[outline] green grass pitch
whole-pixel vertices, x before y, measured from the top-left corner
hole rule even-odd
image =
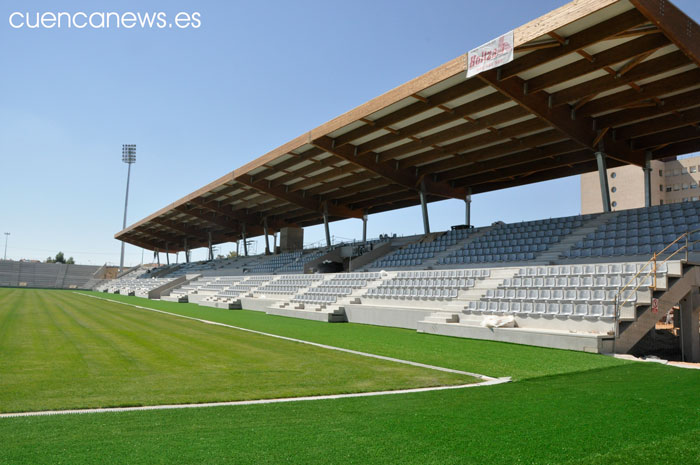
[[[292,337],[495,376],[513,375],[516,382],[495,386],[402,395],[279,404],[178,410],[0,419],[0,464],[29,463],[112,464],[130,463],[371,464],[700,464],[700,371],[679,369],[655,364],[631,363],[597,355],[419,334],[414,331],[348,324],[329,324],[269,316],[256,312],[209,309],[195,306],[100,294],[104,297]],[[4,359],[3,341],[7,331],[7,319],[0,319],[0,350]],[[46,299],[57,302],[70,293],[48,293]],[[182,320],[185,327],[205,326],[198,322]],[[0,314],[5,305],[0,297]]]
[[[0,291],[0,406],[0,412],[98,407],[227,401],[385,390],[476,382],[475,378],[378,360],[192,321],[66,292],[30,290]]]

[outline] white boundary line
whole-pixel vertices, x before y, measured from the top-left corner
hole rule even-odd
[[[74,414],[141,411],[231,406],[254,405],[319,400],[326,400],[404,394],[469,388],[501,384],[511,382],[511,377],[495,378],[469,372],[415,362],[358,351],[277,335],[207,320],[186,316],[146,307],[76,292],[76,294],[97,299],[182,318],[256,334],[341,352],[398,363],[450,373],[460,374],[482,379],[481,383],[406,389],[400,390],[380,391],[285,398],[203,403],[103,408],[62,410],[9,413],[0,413],[0,418],[9,418],[39,416]]]
[[[461,385],[418,388],[389,391],[380,391],[357,393],[311,396],[287,398],[265,399],[242,401],[218,402],[191,404],[183,404],[125,407],[64,410],[11,413],[0,414],[0,418],[6,418],[40,416],[75,414],[100,413],[163,410],[231,406],[237,406],[267,404],[322,400],[329,400],[349,398],[368,397],[387,395],[405,394],[436,391],[462,389],[508,383],[511,378],[498,378],[480,383]]]

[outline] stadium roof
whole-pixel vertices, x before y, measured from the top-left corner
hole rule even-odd
[[[147,249],[173,252],[183,250],[185,237],[190,249],[207,245],[210,233],[214,244],[240,239],[244,230],[249,237],[262,234],[264,218],[272,232],[286,226],[306,226],[322,223],[324,209],[331,221],[418,205],[421,188],[429,201],[454,198],[584,173],[597,170],[595,151],[605,151],[609,167],[632,163],[643,167],[647,153],[654,159],[700,151],[700,29],[695,22],[666,0],[576,0],[512,31],[514,58],[510,62],[467,78],[467,53],[328,122],[229,173],[116,234],[116,238]]]

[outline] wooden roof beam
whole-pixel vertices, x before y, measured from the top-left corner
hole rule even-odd
[[[159,241],[145,242],[136,238],[131,237],[131,231],[128,233],[120,236],[117,232],[114,237],[117,239],[148,250],[154,250],[163,246],[164,244]]]
[[[529,92],[535,92],[570,80],[626,60],[634,58],[659,49],[671,41],[657,30],[655,34],[646,35],[598,53],[592,56],[593,61],[585,60],[579,60],[530,79],[526,81]]]
[[[567,166],[595,159],[595,155],[589,149],[580,149],[573,152],[557,155],[534,161],[523,165],[519,165],[504,167],[488,174],[477,174],[456,180],[455,184],[471,187],[487,182],[499,181],[505,178],[511,178],[525,172],[532,172],[545,171],[553,168]],[[494,174],[502,178],[494,178]]]
[[[700,152],[700,136],[699,138],[687,140],[682,142],[671,144],[659,149],[653,151],[653,158],[657,159],[672,156],[677,156],[696,152]]]
[[[315,156],[319,155],[323,152],[315,148],[308,149],[300,154],[292,153],[287,153],[292,157],[274,165],[262,165],[265,167],[263,171],[255,174],[255,178],[264,178],[280,171],[285,171],[298,164]]]
[[[313,141],[314,145],[330,153],[333,153],[360,167],[378,175],[386,179],[392,183],[398,184],[415,191],[422,180],[407,170],[393,168],[385,163],[381,163],[376,161],[378,155],[371,152],[360,156],[356,156],[355,147],[349,144],[337,147],[331,138],[324,136]],[[466,193],[461,189],[455,189],[446,184],[438,183],[426,178],[425,184],[426,191],[431,194],[447,198],[463,198]]]
[[[423,149],[435,148],[435,150],[439,150],[436,145],[443,142],[466,136],[472,133],[483,130],[488,129],[494,132],[499,131],[493,127],[530,115],[528,111],[518,106],[513,106],[506,109],[487,115],[475,120],[471,119],[461,124],[444,130],[387,150],[379,154],[380,161],[387,161]]]
[[[511,98],[530,111],[570,138],[579,143],[584,147],[597,150],[593,145],[598,135],[593,119],[589,117],[585,117],[573,119],[570,111],[563,106],[550,108],[547,92],[540,92],[535,94],[525,93],[524,81],[517,76],[504,81],[498,79],[498,70],[491,70],[479,74],[477,77]],[[602,140],[606,154],[610,157],[632,164],[643,166],[645,161],[644,152],[632,150],[628,145],[613,139],[608,133]]]
[[[501,67],[501,79],[509,79],[522,72],[536,67],[589,46],[644,23],[648,21],[639,11],[632,9],[615,17],[597,24],[589,28],[574,34],[567,38],[565,43],[561,47],[544,49],[533,52]]]
[[[202,231],[198,229],[194,229],[186,226],[181,225],[180,223],[175,221],[158,218],[153,218],[150,222],[164,226],[188,236],[189,237],[199,238],[202,239],[207,239],[206,235],[202,234]]]
[[[339,136],[335,139],[338,146],[346,144],[404,120],[412,117],[455,99],[476,91],[484,87],[483,83],[477,82],[471,82],[475,80],[466,80],[458,84],[428,97],[420,98],[413,96],[417,101],[411,104],[382,117],[372,120],[370,124],[357,128]]]
[[[633,5],[649,20],[664,32],[676,45],[681,50],[696,64],[700,66],[700,42],[698,38],[700,35],[700,28],[697,23],[668,1],[664,0],[630,0]]]
[[[555,168],[550,170],[530,173],[506,181],[487,183],[472,187],[473,194],[483,193],[518,186],[536,183],[569,176],[579,175],[584,173],[597,171],[597,162],[593,160],[569,166]],[[620,166],[625,163],[615,160],[608,160],[608,168]]]
[[[548,128],[547,123],[537,118],[533,118],[498,129],[491,128],[490,132],[485,133],[469,138],[461,140],[407,157],[399,161],[399,166],[411,167],[431,162],[446,155],[454,155],[469,150],[474,150],[480,147],[491,146],[505,140],[515,140],[516,138],[525,134],[534,133]],[[430,169],[428,165],[418,168],[419,173],[424,174],[430,173]],[[437,163],[447,163],[446,159]]]
[[[657,80],[644,85],[640,86],[640,90],[630,89],[593,100],[579,108],[576,112],[577,119],[618,108],[634,103],[640,102],[647,99],[664,95],[696,86],[700,80],[700,69],[697,68],[662,79]],[[605,116],[600,119],[602,121]]]
[[[556,155],[580,150],[580,144],[570,140],[564,141],[530,149],[521,151],[504,156],[483,161],[480,161],[464,166],[445,171],[439,175],[439,179],[452,180],[480,174],[488,172],[493,172],[503,168],[527,164],[533,161],[550,158]]]
[[[324,183],[320,185],[309,189],[308,192],[317,195],[323,195],[338,189],[354,188],[357,183],[364,181],[373,181],[376,179],[373,174],[365,171],[361,171],[333,181]]]
[[[681,127],[700,122],[700,106],[681,112],[672,112],[667,115],[626,126],[615,129],[615,138],[623,140],[642,136],[670,129]]]
[[[693,125],[674,129],[632,139],[631,144],[636,149],[651,149],[665,144],[681,142],[693,139],[700,137],[700,127]]]
[[[625,124],[656,117],[680,110],[693,107],[700,104],[700,89],[690,91],[675,95],[671,97],[663,98],[660,105],[656,105],[652,107],[633,109],[626,109],[607,114],[596,118],[597,123],[601,127],[612,127],[616,128]],[[623,126],[621,129],[628,126]]]
[[[634,69],[623,75],[613,75],[609,74],[550,94],[550,104],[553,106],[563,105],[586,97],[617,88],[625,84],[629,84],[639,80],[647,79],[656,75],[682,67],[689,63],[688,58],[680,51],[669,53],[658,58],[652,59],[638,65]]]
[[[358,146],[358,154],[363,154],[377,149],[384,146],[395,143],[413,136],[461,119],[467,119],[471,115],[508,102],[506,97],[497,92],[495,92],[475,100],[453,108],[451,112],[446,112],[430,117],[394,131],[359,145]],[[412,150],[405,151],[405,146],[410,144],[404,144],[404,145],[381,152],[379,161],[387,161]]]
[[[224,230],[240,232],[240,222],[225,220],[215,215],[210,215],[199,211],[199,206],[194,207],[185,205],[180,205],[174,209],[178,211],[202,220],[207,223],[224,229]]]
[[[237,179],[241,182],[277,198],[299,206],[311,211],[321,213],[323,210],[321,203],[311,197],[307,197],[302,194],[294,192],[289,192],[285,189],[278,186],[272,186],[266,181],[253,181],[249,175],[242,175]],[[336,206],[329,203],[327,206],[329,215],[346,218],[362,218],[362,212],[358,211],[354,211],[341,206]]]

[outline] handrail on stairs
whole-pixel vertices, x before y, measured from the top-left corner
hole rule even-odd
[[[655,291],[657,286],[657,271],[659,263],[658,261],[660,256],[664,254],[667,250],[675,244],[684,239],[685,243],[664,259],[660,264],[664,264],[681,251],[685,253],[684,261],[688,262],[689,245],[700,242],[700,240],[690,241],[690,235],[700,231],[700,229],[696,229],[691,231],[687,231],[677,237],[674,241],[670,243],[659,252],[654,252],[652,256],[623,287],[619,290],[615,296],[615,336],[618,337],[620,308],[625,305],[631,297],[641,286],[644,281],[643,279],[638,283],[628,297],[622,303],[618,302],[623,293],[647,267],[650,267],[644,277],[645,278],[653,274],[653,283],[650,287]]]

